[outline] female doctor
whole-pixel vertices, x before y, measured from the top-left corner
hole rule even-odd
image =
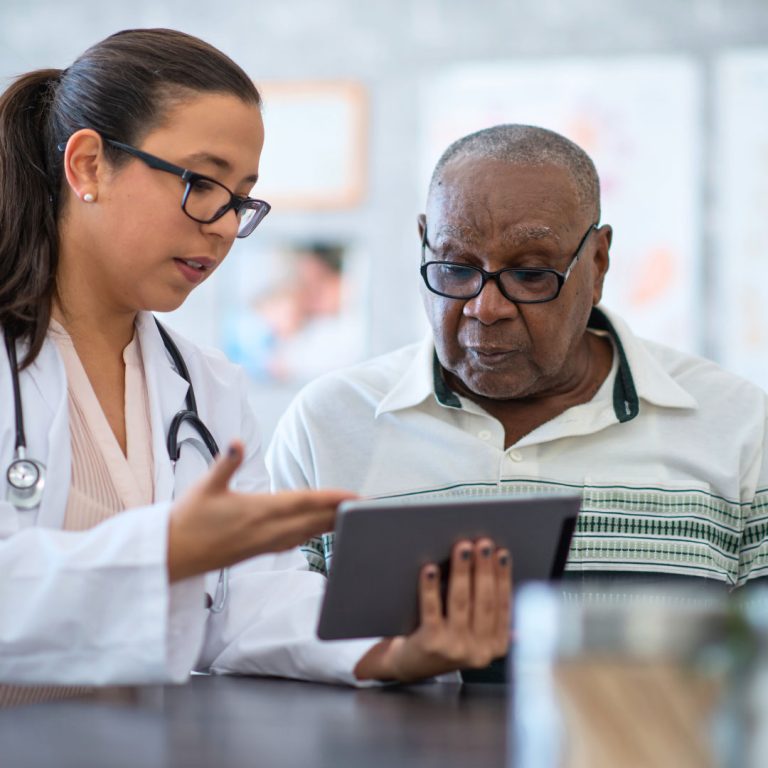
[[[461,667],[480,667],[506,651],[510,569],[507,552],[494,552],[489,541],[457,545],[446,611],[441,604],[436,567],[425,567],[419,584],[423,623],[413,635],[392,640],[322,643],[313,637],[324,580],[310,571],[295,545],[332,527],[335,507],[351,494],[336,491],[270,494],[243,374],[226,360],[161,327],[150,312],[173,310],[220,265],[236,238],[248,236],[270,209],[267,203],[252,197],[264,136],[259,93],[244,72],[217,49],[183,33],[160,29],[123,31],[95,45],[66,70],[39,70],[18,78],[0,98],[0,323],[5,341],[0,346],[0,679],[0,698],[17,695],[8,684],[74,686],[185,680],[191,668],[355,683],[367,679],[413,680]]]

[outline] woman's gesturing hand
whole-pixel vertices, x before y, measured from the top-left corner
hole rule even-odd
[[[422,623],[412,635],[385,640],[373,647],[357,664],[354,674],[360,679],[394,679],[407,682],[463,668],[483,668],[494,659],[505,655],[509,645],[509,620],[511,589],[511,565],[508,550],[495,550],[492,540],[482,539],[473,544],[467,541],[458,543],[453,550],[445,613],[440,592],[438,567],[430,565],[422,569],[419,586]]]
[[[333,529],[337,505],[355,495],[344,491],[307,491],[270,494],[249,494],[229,491],[229,483],[243,458],[243,446],[234,442],[228,452],[219,456],[209,472],[174,505],[171,511],[168,540],[168,569],[170,582],[230,565],[256,555],[288,549],[300,544],[310,537]]]

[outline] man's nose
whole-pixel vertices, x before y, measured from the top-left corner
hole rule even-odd
[[[496,279],[488,279],[479,294],[475,297],[466,301],[463,310],[464,315],[476,319],[485,325],[490,325],[500,320],[518,317],[519,309],[515,303],[507,299],[501,292]]]

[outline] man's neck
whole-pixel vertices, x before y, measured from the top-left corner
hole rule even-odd
[[[501,422],[505,430],[505,449],[511,447],[523,437],[545,423],[555,418],[570,408],[590,401],[600,388],[611,370],[613,355],[613,346],[608,338],[587,332],[585,340],[585,362],[578,374],[566,387],[548,394],[503,400],[485,398],[468,391],[451,376],[448,381],[456,391],[479,405],[492,416]]]

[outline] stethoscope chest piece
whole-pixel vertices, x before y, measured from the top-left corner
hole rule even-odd
[[[6,473],[7,483],[6,499],[15,507],[19,509],[30,509],[38,506],[42,499],[45,483],[45,466],[38,461],[21,456],[16,456],[9,466]]]
[[[17,358],[16,353],[16,344],[6,332],[4,338],[11,371],[14,400],[16,434],[13,458],[6,471],[7,486],[5,499],[18,509],[31,509],[37,507],[42,499],[45,483],[45,467],[41,462],[27,457]]]

